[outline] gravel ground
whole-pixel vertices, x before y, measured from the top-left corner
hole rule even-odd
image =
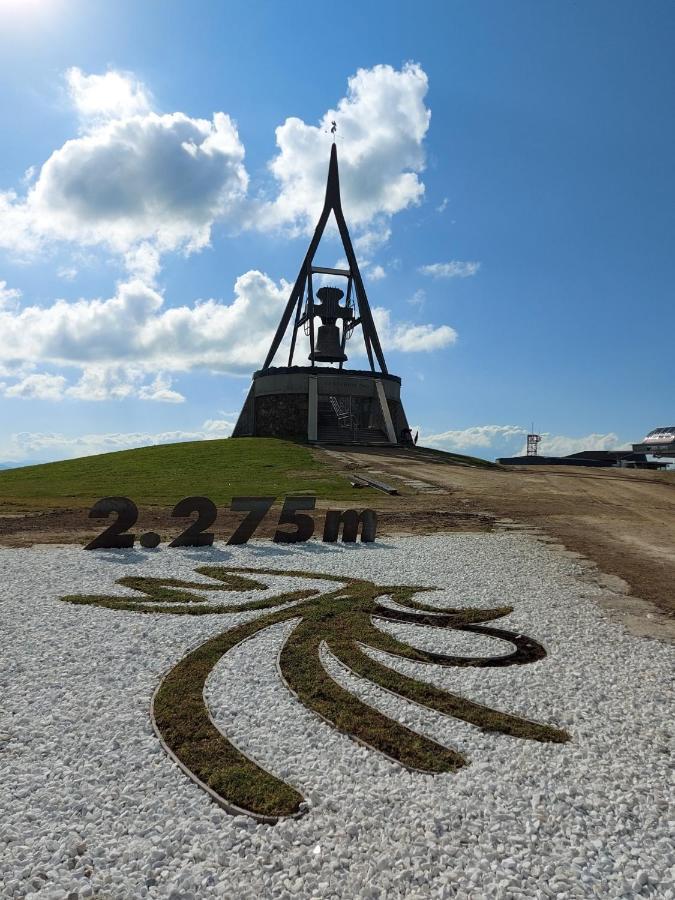
[[[266,543],[230,548],[85,553],[74,547],[0,550],[0,644],[0,887],[3,897],[247,897],[674,898],[672,723],[673,719],[673,647],[627,634],[593,602],[602,589],[584,581],[577,563],[520,534],[456,534],[389,540],[374,545],[282,547]],[[311,807],[305,817],[269,826],[225,813],[183,775],[162,751],[150,725],[149,701],[162,674],[196,644],[259,613],[195,617],[157,616],[66,605],[57,601],[62,593],[110,591],[117,577],[136,574],[192,578],[195,566],[208,563],[310,570],[361,576],[382,583],[426,583],[440,589],[423,597],[426,603],[486,607],[508,602],[515,611],[496,625],[527,634],[547,646],[548,657],[535,664],[492,669],[444,669],[367,652],[396,669],[491,706],[568,729],[573,740],[565,745],[539,743],[488,733],[410,703],[352,675],[326,649],[322,664],[339,683],[398,721],[468,755],[472,763],[455,774],[428,776],[409,772],[331,729],[297,701],[278,678],[277,654],[294,621],[270,628],[226,654],[210,675],[205,691],[214,720],[241,749],[301,791]],[[379,627],[421,648],[486,656],[509,651],[510,645],[494,639],[415,626],[379,622]],[[209,603],[237,602],[266,595],[252,590],[245,595],[209,593]],[[273,591],[311,586],[313,582],[279,577]]]

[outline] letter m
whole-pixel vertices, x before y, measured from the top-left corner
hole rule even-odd
[[[323,536],[323,542],[337,542],[342,526],[342,542],[356,542],[358,533],[361,528],[361,542],[374,542],[377,528],[377,515],[372,509],[366,509],[360,512],[354,509],[349,509],[344,511],[330,510],[326,513]]]

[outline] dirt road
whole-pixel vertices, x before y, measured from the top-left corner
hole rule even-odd
[[[396,486],[401,497],[382,497],[382,528],[416,531],[443,530],[443,520],[453,513],[488,517],[508,527],[509,521],[538,530],[596,563],[602,571],[626,581],[634,595],[650,601],[675,618],[675,472],[657,472],[628,469],[592,469],[577,467],[554,467],[487,469],[449,465],[434,455],[424,453],[347,447],[325,449],[337,464]]]

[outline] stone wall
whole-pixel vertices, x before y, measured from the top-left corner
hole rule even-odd
[[[298,439],[307,440],[308,398],[306,394],[279,394],[255,397],[255,435],[260,436]]]

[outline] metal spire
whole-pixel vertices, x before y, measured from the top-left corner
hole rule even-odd
[[[324,205],[306,255],[297,277],[284,312],[264,363],[263,370],[269,368],[288,328],[294,309],[296,313],[288,366],[291,366],[297,329],[308,320],[312,354],[314,351],[314,337],[312,275],[316,270],[338,275],[348,275],[354,286],[359,315],[353,324],[361,326],[371,369],[375,372],[374,355],[384,375],[388,371],[354,251],[343,213],[341,204],[337,150],[335,139],[337,123],[333,120],[331,131],[333,138],[331,149]],[[348,272],[328,269],[314,269],[312,263],[331,211],[333,211],[349,266]],[[301,314],[306,287],[308,290],[308,309],[305,317]]]

